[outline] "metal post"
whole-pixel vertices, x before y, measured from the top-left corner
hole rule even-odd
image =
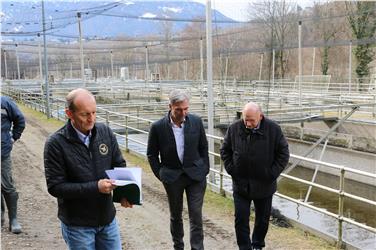
[[[85,82],[84,75],[84,60],[83,49],[82,36],[81,19],[81,14],[79,11],[77,14],[78,21],[79,35],[80,57],[81,69],[81,78],[83,82]]]
[[[145,81],[148,82],[149,76],[149,64],[148,47],[146,44],[145,49],[145,65],[146,63],[145,68]]]
[[[322,159],[327,146],[327,144],[329,140],[328,137],[325,141],[324,145],[320,154],[320,156],[318,160],[321,161]],[[315,170],[313,176],[311,180],[311,182],[315,182],[315,181],[320,165],[317,164],[315,167]],[[307,192],[305,197],[304,202],[307,202],[309,198],[312,188],[312,186],[310,185]]]
[[[125,127],[125,144],[126,152],[129,152],[129,148],[128,143],[129,142],[128,137],[128,115],[126,115],[125,118],[125,124],[126,122]]]
[[[40,68],[39,72],[41,81],[43,81],[43,77],[42,64],[41,47],[41,43],[40,39],[38,39],[38,46],[39,62],[39,68]],[[38,38],[41,38],[40,37],[40,33],[37,34]]]
[[[9,78],[8,77],[8,73],[7,75],[8,72],[7,67],[7,63],[6,56],[7,58],[6,54],[6,50],[4,50],[4,59],[5,73],[5,79]]]
[[[313,49],[313,54],[312,59],[313,57],[312,62],[312,73],[310,74],[314,75],[315,67],[315,46]]]
[[[18,48],[18,44],[15,44],[16,50],[15,48],[16,56],[17,68],[18,80],[20,80],[20,70],[19,63]]]
[[[259,75],[259,80],[261,80],[262,74],[263,60],[264,55],[262,52],[260,55],[260,60]]]
[[[275,49],[273,49],[272,52],[272,85],[274,88],[275,76]]]
[[[43,31],[43,35],[44,53],[44,68],[45,86],[45,94],[46,102],[45,100],[46,109],[46,113],[48,120],[50,117],[50,107],[49,98],[50,92],[49,92],[48,73],[48,68],[47,55],[46,36],[46,31],[45,24],[46,26],[45,20],[44,1],[42,0],[42,15]]]
[[[187,59],[184,59],[184,80],[187,80],[187,66],[188,68],[187,63]]]
[[[221,159],[220,162],[220,178],[219,182],[220,180],[219,187],[219,193],[223,195],[224,197],[225,195],[225,191],[223,186],[223,182],[224,168],[224,163]],[[223,142],[224,141],[221,141],[221,146]]]
[[[177,61],[176,64],[176,72],[177,76],[176,78],[178,81],[179,77],[179,61]]]
[[[298,82],[299,96],[298,101],[300,109],[302,106],[302,99],[301,101],[302,95],[301,83],[302,75],[302,52],[301,48],[302,44],[301,37],[301,27],[302,21],[299,21],[298,30],[298,42],[299,46],[298,51],[298,69],[299,67]]]
[[[90,69],[90,58],[87,58],[87,68]]]
[[[338,237],[337,248],[340,249],[342,248],[342,244],[343,228],[343,217],[344,199],[344,187],[345,175],[345,171],[344,167],[341,168],[340,177],[339,196],[338,216]]]
[[[111,78],[115,77],[114,76],[114,72],[113,61],[113,53],[111,49],[110,53],[111,67]]]
[[[228,74],[228,70],[229,58],[227,54],[225,61],[225,67],[224,82],[224,86],[225,88],[226,84]]]
[[[70,77],[72,80],[73,76],[72,67],[72,63],[70,63]]]
[[[200,89],[203,89],[204,81],[204,66],[203,49],[203,40],[201,36],[200,38],[200,77],[201,85]],[[200,96],[202,100],[202,91],[200,91]]]
[[[106,125],[109,126],[109,113],[110,112],[106,111]]]
[[[214,107],[213,102],[213,77],[212,54],[212,15],[211,0],[206,0],[206,37],[207,49],[206,47],[207,55],[207,96],[208,118],[208,134],[214,135],[213,112]],[[213,139],[209,138],[209,151],[214,153],[214,143]],[[209,158],[210,162],[210,166],[214,166],[214,158],[211,154]]]
[[[352,75],[352,41],[350,41],[349,48],[349,70],[348,74],[350,75],[348,75],[349,81],[349,94],[351,93],[351,89]]]

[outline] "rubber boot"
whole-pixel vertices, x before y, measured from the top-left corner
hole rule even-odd
[[[12,233],[17,234],[21,233],[22,232],[21,227],[18,222],[17,219],[17,209],[18,193],[12,193],[10,194],[4,194],[4,197],[7,205],[9,218],[9,229]]]
[[[1,227],[4,225],[5,221],[5,203],[2,193],[1,195]]]

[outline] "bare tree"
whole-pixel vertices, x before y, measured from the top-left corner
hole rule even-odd
[[[315,32],[316,40],[322,40],[325,44],[323,48],[321,48],[321,71],[323,75],[327,75],[329,70],[329,51],[331,47],[327,43],[336,39],[338,35],[344,30],[343,25],[339,24],[338,20],[334,20],[330,19],[331,16],[335,16],[337,12],[339,3],[333,4],[328,1],[322,4],[316,1],[313,8],[313,17],[314,22],[313,24]]]
[[[277,70],[276,75],[279,77],[284,78],[286,73],[288,63],[286,59],[284,48],[293,42],[291,38],[296,30],[297,17],[295,12],[296,8],[296,3],[283,0],[279,1],[270,1],[256,2],[251,4],[249,10],[249,16],[256,21],[259,21],[264,30],[270,30],[270,32],[261,32],[262,41],[266,47],[276,49],[276,68]]]

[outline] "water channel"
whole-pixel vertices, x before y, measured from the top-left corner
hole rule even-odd
[[[273,206],[281,211],[282,214],[288,218],[310,227],[335,239],[337,238],[338,223],[336,219],[282,198],[274,196],[273,202]],[[344,215],[356,221],[367,225],[376,228],[376,207],[365,203],[348,198],[345,198],[344,209]],[[370,232],[351,224],[343,222],[343,240],[348,244],[360,249],[376,249],[376,234]],[[312,205],[325,209],[336,214],[338,211],[338,195],[313,187],[308,202]],[[296,199],[304,200],[308,189],[307,185],[282,178],[278,185],[278,192]],[[346,178],[345,183],[345,191],[351,194],[372,200],[376,200],[376,187],[351,180]],[[339,189],[339,177],[325,173],[319,172],[315,182],[335,189]],[[313,175],[313,170],[298,166],[288,174],[310,181]],[[134,151],[146,156],[146,147],[135,142],[129,141],[129,148]],[[130,135],[130,137],[138,141],[146,142],[147,135]],[[231,179],[224,178],[224,189],[232,191]],[[125,146],[125,141],[123,137],[118,137],[119,144]]]

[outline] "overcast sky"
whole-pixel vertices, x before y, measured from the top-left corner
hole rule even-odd
[[[211,0],[211,4],[213,9],[215,9],[219,11],[225,15],[235,20],[240,21],[244,21],[248,20],[249,17],[247,13],[248,11],[250,1],[251,2],[256,2],[258,1],[263,2],[266,0]],[[312,0],[299,0],[293,1],[291,2],[295,2],[304,8],[305,7],[310,6],[314,3],[313,2]],[[206,0],[192,0],[194,1],[206,4]]]

